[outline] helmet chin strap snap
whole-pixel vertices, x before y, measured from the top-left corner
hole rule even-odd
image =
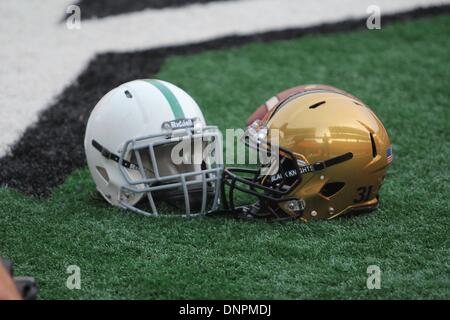
[[[246,219],[250,220],[260,218],[267,219],[273,222],[278,222],[291,220],[295,220],[302,217],[304,208],[302,209],[298,208],[298,210],[292,212],[292,214],[288,216],[285,215],[280,208],[274,208],[265,201],[259,200],[253,204],[236,208],[236,211],[238,218]],[[291,202],[296,200],[290,200]]]

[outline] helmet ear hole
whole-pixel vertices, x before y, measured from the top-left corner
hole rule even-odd
[[[107,184],[109,183],[109,176],[106,169],[104,167],[96,166],[96,169],[97,171]]]
[[[328,198],[331,197],[341,190],[345,185],[345,183],[343,182],[332,182],[324,185],[320,191],[320,194]]]

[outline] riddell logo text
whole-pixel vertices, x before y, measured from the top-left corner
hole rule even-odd
[[[192,127],[194,126],[194,122],[193,119],[179,119],[181,120],[177,120],[169,121],[168,123],[171,129],[178,129]]]

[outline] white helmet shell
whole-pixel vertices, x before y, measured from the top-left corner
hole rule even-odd
[[[184,214],[191,215],[188,185],[196,186],[201,188],[203,192],[200,214],[217,209],[219,199],[222,151],[220,131],[215,127],[207,126],[203,115],[198,105],[185,91],[170,83],[160,80],[144,79],[127,82],[108,92],[97,104],[91,113],[86,129],[84,145],[89,169],[98,190],[109,203],[116,206],[128,208],[141,213],[153,215],[159,214],[154,199],[154,191],[177,189],[184,195],[185,210]],[[174,143],[187,138],[203,139],[205,136],[212,137],[216,159],[215,164],[207,166],[203,164],[186,164],[182,167],[173,163],[171,153]],[[206,189],[213,187],[215,196],[210,211],[206,207]],[[151,207],[149,211],[136,208],[135,206],[146,194]],[[194,126],[202,130],[194,132]]]

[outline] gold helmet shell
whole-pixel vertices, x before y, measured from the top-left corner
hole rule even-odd
[[[304,219],[329,219],[356,211],[371,211],[379,206],[379,191],[392,159],[392,148],[387,132],[382,123],[372,110],[360,100],[342,90],[322,85],[308,85],[289,89],[268,100],[266,104],[258,109],[252,120],[260,121],[267,129],[268,137],[276,131],[278,135],[281,158],[288,152],[291,156],[280,161],[280,166],[288,165],[299,168],[300,174],[294,178],[288,179],[287,194],[280,196],[274,195],[276,206],[288,216],[300,217]],[[260,176],[257,180],[259,184],[270,188],[269,177]],[[272,211],[277,211],[273,204],[263,199],[261,201],[270,206]],[[283,168],[286,173],[290,168]],[[260,112],[266,106],[265,112]],[[225,175],[227,181],[228,170]],[[281,216],[279,210],[277,216]]]

